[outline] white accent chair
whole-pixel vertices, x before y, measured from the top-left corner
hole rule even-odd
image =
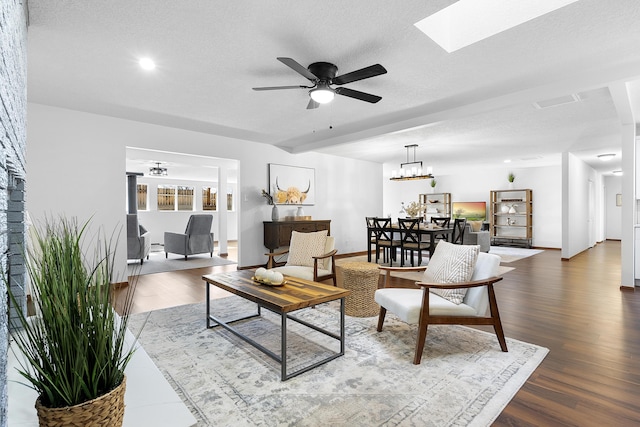
[[[284,275],[296,277],[311,281],[320,282],[330,279],[336,287],[336,278],[335,259],[334,257],[337,252],[335,248],[335,238],[327,235],[324,250],[324,254],[317,256],[312,256],[313,260],[313,267],[306,265],[297,265],[275,261],[275,257],[287,254],[296,250],[294,246],[282,251],[264,254],[269,257],[268,265],[277,265],[270,270],[281,272]]]
[[[473,270],[473,274],[469,282],[444,284],[415,282],[422,289],[392,288],[383,287],[375,292],[375,301],[381,306],[378,323],[377,330],[381,332],[387,310],[392,312],[404,322],[412,324],[418,323],[418,334],[413,364],[420,364],[429,324],[448,324],[493,325],[498,340],[502,351],[507,352],[507,347],[501,323],[494,291],[493,284],[503,279],[497,275],[501,258],[497,255],[480,252]],[[452,289],[468,288],[461,304],[456,304],[428,290],[433,288]],[[429,267],[379,267],[386,272],[384,286],[389,283],[391,271],[421,271]]]

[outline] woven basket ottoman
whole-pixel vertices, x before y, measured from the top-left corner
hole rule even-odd
[[[374,300],[374,294],[378,286],[380,275],[378,265],[374,263],[364,262],[344,262],[337,267],[341,270],[342,286],[352,292],[345,299],[345,313],[350,316],[357,317],[370,317],[378,315],[380,307]]]

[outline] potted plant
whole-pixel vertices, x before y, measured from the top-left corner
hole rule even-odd
[[[18,316],[11,319],[14,340],[22,355],[16,354],[20,364],[19,372],[38,394],[36,405],[40,426],[90,426],[98,425],[121,426],[124,413],[125,368],[133,354],[133,346],[124,343],[133,294],[132,286],[127,289],[120,307],[120,317],[115,311],[111,281],[113,270],[113,253],[110,249],[112,238],[96,249],[94,257],[86,257],[83,251],[88,222],[79,228],[75,220],[62,219],[54,221],[48,219],[43,226],[34,228],[32,246],[26,253],[26,265],[37,315],[29,317],[10,291],[10,297],[13,305],[18,308]]]
[[[512,189],[514,185],[515,175],[513,172],[509,172],[508,176],[509,188]]]
[[[437,184],[437,180],[432,178],[430,182],[431,189],[431,193],[433,193],[435,192],[435,188]]]

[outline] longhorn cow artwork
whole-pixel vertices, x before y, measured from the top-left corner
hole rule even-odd
[[[273,164],[269,164],[269,177],[271,193],[275,204],[282,205],[314,205],[315,175],[315,170],[312,168],[307,168]]]

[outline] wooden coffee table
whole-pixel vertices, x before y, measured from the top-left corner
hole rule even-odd
[[[349,290],[289,276],[285,276],[285,285],[275,287],[258,283],[252,280],[253,270],[241,270],[220,274],[206,275],[202,277],[206,284],[206,310],[207,328],[221,326],[255,347],[281,364],[281,380],[284,381],[328,362],[344,354],[345,334],[345,297],[350,294]],[[290,373],[287,372],[287,319],[290,319],[340,341],[340,351],[324,359]],[[281,351],[279,355],[273,352],[247,336],[241,333],[229,324],[237,321],[260,316],[262,307],[281,316]],[[257,304],[257,313],[228,321],[224,321],[210,314],[210,286],[216,286],[244,298]],[[340,299],[340,332],[337,334],[297,318],[288,313],[305,308]]]

